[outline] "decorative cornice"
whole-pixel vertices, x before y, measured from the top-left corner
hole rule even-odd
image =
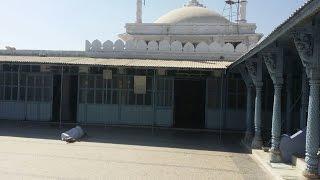
[[[309,0],[311,1],[308,1],[302,6],[292,15],[290,17],[277,27],[275,28],[273,32],[254,48],[247,53],[241,57],[236,61],[228,68],[229,70],[237,66],[237,65],[250,58],[268,46],[280,37],[288,33],[293,28],[298,24],[307,18],[311,17],[312,16],[318,12],[320,5],[320,1],[313,0]]]

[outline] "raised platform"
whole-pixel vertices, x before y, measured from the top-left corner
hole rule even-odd
[[[299,157],[293,156],[292,159],[292,163],[295,167],[296,166],[297,169],[301,171],[301,173],[305,170],[307,165],[306,164],[305,159],[303,157]],[[320,175],[320,164],[319,162],[318,169],[319,169],[318,172]]]
[[[263,167],[270,173],[271,173],[274,178],[280,180],[296,180],[307,179],[303,177],[301,167],[303,170],[303,165],[299,159],[298,158],[296,162],[296,166],[294,165],[287,164],[281,163],[270,163],[270,154],[269,152],[265,152],[262,150],[252,150],[252,158]]]
[[[305,170],[306,166],[306,162],[305,162],[304,158],[293,156],[292,159],[292,163],[296,168],[296,169],[301,171],[301,173]]]

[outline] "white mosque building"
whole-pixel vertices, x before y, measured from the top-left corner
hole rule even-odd
[[[247,23],[246,16],[246,7],[247,1],[242,1],[241,4],[242,11],[239,23],[231,22],[229,20],[213,10],[211,10],[198,2],[198,1],[190,0],[187,4],[180,8],[173,10],[162,16],[153,23],[142,23],[141,1],[138,1],[137,19],[137,23],[126,23],[126,33],[119,35],[120,38],[125,41],[131,40],[136,41],[143,40],[147,42],[155,41],[156,42],[166,41],[172,43],[178,41],[184,44],[184,45],[189,42],[196,47],[200,43],[198,50],[207,52],[220,46],[224,47],[228,43],[235,45],[235,49],[240,43],[242,45],[238,47],[238,53],[252,47],[260,40],[261,34],[255,33],[256,25],[252,23]],[[207,47],[205,49],[205,43],[207,46],[211,45],[211,50]],[[192,47],[189,44],[188,47]]]
[[[55,124],[88,124],[176,128],[247,132],[243,143],[250,143],[252,147],[260,149],[264,146],[270,146],[270,162],[275,163],[283,162],[290,163],[295,154],[305,158],[304,176],[319,179],[319,156],[320,133],[319,129],[320,89],[320,29],[320,0],[309,0],[273,31],[270,35],[260,42],[262,35],[256,32],[256,24],[247,22],[246,15],[247,0],[239,0],[238,18],[235,23],[195,0],[191,0],[183,6],[164,15],[152,23],[142,22],[142,0],[137,0],[137,22],[126,24],[126,32],[119,35],[120,40],[102,42],[98,40],[86,41],[85,51],[18,50],[9,47],[5,50],[0,50],[0,120],[44,122]],[[285,133],[294,136],[280,136]]]
[[[182,7],[171,11],[161,17],[152,23],[142,23],[142,0],[137,0],[137,19],[135,23],[127,23],[125,27],[127,32],[119,35],[120,41],[126,42],[125,46],[119,41],[114,44],[108,40],[103,44],[97,40],[91,43],[87,42],[86,50],[97,52],[121,51],[125,50],[130,51],[134,51],[160,52],[172,53],[173,58],[176,58],[175,53],[188,53],[205,54],[205,57],[216,60],[226,60],[233,61],[250,49],[254,47],[263,35],[256,33],[256,24],[252,23],[247,23],[246,16],[246,7],[248,2],[244,0],[240,2],[239,18],[238,22],[232,22],[220,14],[208,8],[201,4],[196,0],[191,0]]]
[[[31,121],[40,121],[63,124],[94,124],[144,126],[153,126],[175,128],[212,129],[244,131],[246,129],[245,118],[245,86],[239,75],[226,78],[226,67],[257,44],[262,35],[255,32],[257,26],[253,23],[248,23],[246,19],[246,8],[248,1],[240,0],[239,18],[237,22],[232,22],[218,13],[195,0],[191,0],[180,8],[170,11],[152,23],[142,23],[142,0],[137,0],[137,19],[135,23],[127,23],[125,33],[119,35],[120,40],[102,42],[98,40],[86,41],[85,51],[18,50],[11,48],[0,51],[0,119]]]

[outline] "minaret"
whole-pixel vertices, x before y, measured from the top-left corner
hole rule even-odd
[[[142,23],[142,0],[137,0],[137,4],[135,5],[137,5],[136,18],[136,23]]]
[[[246,0],[240,0],[240,5],[239,18],[239,22],[242,23],[246,23],[247,21],[246,17],[247,5],[248,1]]]

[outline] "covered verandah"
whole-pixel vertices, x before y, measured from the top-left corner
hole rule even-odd
[[[229,73],[239,72],[246,84],[247,90],[247,128],[245,142],[250,142],[252,147],[260,149],[271,141],[271,153],[270,162],[275,163],[283,162],[280,151],[280,139],[282,134],[293,134],[298,129],[304,129],[306,126],[306,150],[305,159],[307,166],[304,172],[305,176],[311,178],[318,177],[318,167],[319,159],[318,155],[320,131],[320,111],[319,113],[320,90],[320,2],[315,0],[310,0],[290,17],[254,48],[240,58],[228,68]]]
[[[109,126],[141,126],[192,129],[207,129],[217,131],[232,131],[243,132],[245,128],[244,108],[245,86],[239,76],[229,77],[228,82],[225,76],[225,69],[233,62],[220,60],[213,61],[187,60],[132,59],[116,59],[81,57],[37,56],[18,55],[18,50],[17,54],[0,56],[0,96],[0,120],[34,121],[36,122],[57,124],[61,126],[65,124],[77,124],[88,125],[95,124]],[[135,77],[142,77],[145,85],[141,94],[136,92],[135,83]],[[228,99],[231,102],[225,102],[228,95],[233,97]],[[226,89],[228,84],[230,88]]]

